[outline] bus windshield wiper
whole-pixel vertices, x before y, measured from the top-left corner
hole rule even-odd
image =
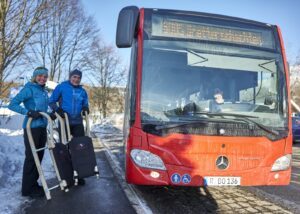
[[[205,118],[196,118],[192,119],[188,118],[179,118],[182,119],[182,122],[173,123],[161,125],[158,125],[154,128],[157,130],[165,129],[169,129],[178,127],[182,126],[199,124],[207,124],[211,122],[219,122],[228,123],[237,122],[230,119],[223,118],[220,120],[221,119]]]
[[[180,122],[168,124],[155,125],[155,130],[169,129],[178,127],[182,126],[199,124],[206,124],[212,122],[220,122],[231,123],[239,121],[248,123],[256,125],[256,126],[265,131],[269,133],[277,136],[281,134],[278,131],[271,129],[268,127],[249,118],[260,118],[256,116],[230,113],[222,113],[202,112],[194,112],[194,115],[201,115],[214,116],[218,116],[222,117],[222,119],[210,118],[209,117],[205,118],[192,118],[194,119],[188,118],[180,118],[183,119],[183,122]],[[234,117],[233,119],[225,118],[223,118],[227,116],[228,117]]]
[[[255,124],[257,126],[263,130],[271,134],[278,136],[279,134],[279,132],[275,130],[271,129],[266,126],[251,119],[247,117],[242,117],[238,119],[246,122]]]
[[[249,118],[258,118],[257,116],[245,115],[241,114],[229,113],[219,113],[207,112],[201,111],[199,112],[195,112],[192,114],[201,115],[216,116],[230,116],[234,117]]]
[[[249,118],[258,118],[257,116],[253,116],[240,114],[228,113],[220,113],[202,112],[195,112],[195,114],[201,114],[215,116],[231,116],[237,118],[242,121],[247,122],[245,123],[250,123],[254,124],[263,130],[274,135],[279,135],[279,132],[275,130],[271,129],[266,126],[251,119]]]
[[[207,121],[205,120],[201,120],[202,119],[198,120],[191,120],[188,122],[184,121],[186,122],[180,122],[168,124],[162,125],[158,125],[154,128],[157,130],[165,129],[169,129],[178,127],[183,126],[194,124],[207,124]]]

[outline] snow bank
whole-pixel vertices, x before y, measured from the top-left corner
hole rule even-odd
[[[0,198],[1,204],[0,209],[0,213],[16,213],[20,205],[25,202],[26,199],[22,197],[20,191],[21,187],[22,169],[24,157],[23,132],[22,130],[12,131],[8,129],[0,129]]]
[[[24,152],[25,152],[23,137],[23,131],[22,126],[23,116],[17,114],[11,114],[10,118],[6,116],[0,116],[0,199],[1,203],[0,210],[0,214],[19,213],[20,211],[20,206],[30,200],[29,198],[21,196],[21,189],[22,175],[23,163],[25,156]],[[45,175],[47,178],[54,177],[55,175],[51,164],[51,160],[48,152],[46,152],[43,161],[43,169],[45,169]]]
[[[23,115],[17,114],[14,112],[13,112],[6,108],[0,108],[0,128],[3,129],[18,130],[22,129],[22,124],[24,117]]]
[[[105,134],[117,132],[123,127],[124,114],[113,114],[112,116],[105,118],[99,121],[99,124],[95,124],[91,126],[91,129],[93,132]]]
[[[121,114],[113,114],[110,118],[112,122],[115,126],[119,128],[119,127],[123,127],[124,115],[124,113],[119,113]]]

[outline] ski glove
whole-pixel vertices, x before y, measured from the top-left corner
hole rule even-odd
[[[35,119],[36,119],[42,116],[38,111],[33,110],[29,110],[27,113],[27,116],[32,118]]]
[[[65,118],[64,112],[65,113],[63,109],[59,107],[59,108],[56,109],[56,112],[61,116],[59,117]]]
[[[84,116],[86,111],[88,115],[90,112],[89,113],[89,108],[87,107],[83,107],[82,109]]]
[[[55,114],[55,111],[52,111],[49,115],[50,117],[53,121],[57,118]]]

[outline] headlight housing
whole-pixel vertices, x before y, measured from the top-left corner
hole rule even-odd
[[[277,171],[284,170],[288,169],[291,165],[291,154],[286,154],[288,155],[285,155],[277,159],[274,163],[272,167],[271,171]]]
[[[130,155],[133,161],[139,166],[144,168],[157,169],[162,170],[166,170],[166,168],[163,162],[160,157],[148,151],[137,149],[133,149],[132,151],[131,149]]]

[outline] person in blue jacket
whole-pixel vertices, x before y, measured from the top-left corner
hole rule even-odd
[[[81,114],[82,112],[85,114],[89,114],[89,109],[88,96],[84,88],[80,84],[82,76],[82,72],[76,69],[69,73],[69,81],[64,81],[55,88],[50,98],[49,102],[49,106],[62,117],[64,118],[64,113],[67,113],[69,119],[71,135],[75,137],[85,136],[83,122]],[[82,185],[85,183],[83,179],[79,179],[79,184]],[[58,101],[59,105],[56,105]]]
[[[26,125],[29,117],[31,117],[33,120],[31,124],[31,129],[34,142],[37,149],[44,147],[47,139],[47,119],[42,117],[39,112],[47,112],[48,106],[48,93],[45,89],[45,85],[48,77],[48,70],[44,67],[39,67],[34,70],[31,81],[26,84],[23,88],[11,101],[8,107],[11,110],[21,114],[26,115],[23,124],[24,133],[25,155],[25,159],[23,167],[22,190],[22,195],[25,196],[36,197],[40,197],[44,196],[44,192],[41,186],[39,186],[37,181],[39,177],[38,171],[36,167],[30,146],[26,129]],[[44,154],[44,150],[38,152],[38,156],[41,162]],[[53,113],[50,118],[55,119]],[[19,104],[23,103],[24,107]]]

